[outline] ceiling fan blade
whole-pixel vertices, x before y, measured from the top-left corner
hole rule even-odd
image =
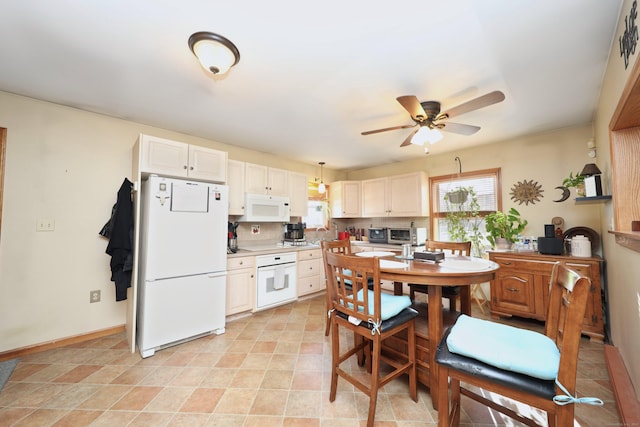
[[[419,116],[423,119],[427,117],[427,116],[422,106],[416,96],[412,95],[405,96],[401,96],[396,98],[399,103],[407,110],[413,119],[417,119]]]
[[[410,134],[403,142],[400,146],[401,147],[411,145],[411,141],[413,137],[418,131],[421,128],[419,128],[414,131],[410,133]]]
[[[441,113],[440,117],[444,118],[445,114],[449,118],[457,116],[491,105],[501,102],[505,99],[505,95],[500,91],[494,91],[466,102]]]
[[[440,130],[459,134],[466,135],[470,135],[474,134],[480,130],[481,128],[477,126],[464,124],[454,123],[447,122],[437,124]]]
[[[410,128],[416,126],[415,124],[413,125],[403,125],[386,128],[361,132],[361,135],[366,135],[378,133],[388,131],[402,129]]]

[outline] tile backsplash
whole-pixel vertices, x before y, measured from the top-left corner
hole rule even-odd
[[[332,219],[330,230],[307,230],[304,237],[310,242],[316,242],[320,240],[332,240],[337,238],[338,231],[343,231],[349,227],[368,229],[374,227],[410,227],[412,222],[415,227],[425,227],[429,230],[429,217],[417,217],[413,218],[365,218],[343,219]],[[285,224],[281,223],[261,223],[241,222],[237,229],[238,245],[268,243],[282,241],[284,236],[285,228]],[[260,232],[257,235],[252,232],[254,225],[259,225]],[[236,219],[232,216],[228,220],[232,222]]]

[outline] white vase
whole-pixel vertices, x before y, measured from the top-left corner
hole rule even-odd
[[[510,250],[512,247],[512,243],[507,240],[508,239],[502,238],[496,238],[495,241],[495,249],[502,250]]]

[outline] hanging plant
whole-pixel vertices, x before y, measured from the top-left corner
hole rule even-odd
[[[446,193],[445,198],[448,201],[453,204],[462,204],[466,202],[468,197],[469,191],[465,188],[459,188],[455,190]]]
[[[482,219],[479,214],[480,206],[475,192],[472,187],[459,187],[445,194],[444,198],[445,202],[447,231],[450,239],[453,241],[472,241],[472,254],[479,257],[482,253],[483,247]],[[465,200],[460,202],[456,197],[462,197],[462,194]],[[456,201],[451,200],[453,196]]]

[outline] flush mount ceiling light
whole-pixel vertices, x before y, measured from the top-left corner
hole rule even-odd
[[[198,59],[203,67],[215,75],[220,75],[225,73],[233,66],[239,62],[240,56],[238,49],[230,40],[220,35],[209,32],[196,32],[190,36],[188,43],[191,50]]]
[[[442,133],[438,129],[434,128],[433,129],[426,125],[424,125],[416,132],[411,140],[411,143],[417,145],[425,145],[428,141],[428,143],[433,144],[441,140],[443,137]]]
[[[326,192],[326,187],[323,181],[323,167],[325,164],[325,162],[319,162],[319,163],[321,170],[320,184],[318,186],[318,193],[323,194]],[[317,177],[316,180],[317,182]]]

